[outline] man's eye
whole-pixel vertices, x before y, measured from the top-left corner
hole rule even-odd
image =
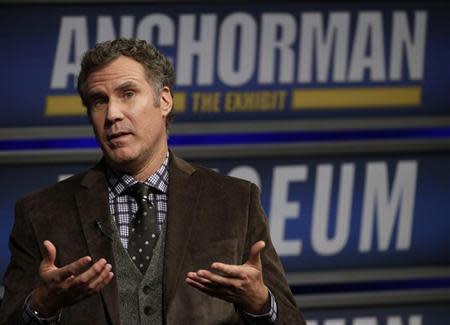
[[[107,103],[107,99],[103,98],[97,98],[93,100],[91,105],[92,107],[97,109],[101,108]]]
[[[124,93],[124,97],[127,98],[132,98],[135,94],[135,92],[131,91],[127,91]]]

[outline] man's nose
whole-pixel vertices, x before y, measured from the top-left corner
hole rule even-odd
[[[124,118],[123,111],[123,107],[122,103],[118,100],[113,98],[110,98],[108,105],[106,119],[108,123],[113,123],[117,121],[121,120]]]

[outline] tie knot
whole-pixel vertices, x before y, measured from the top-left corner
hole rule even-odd
[[[135,199],[139,201],[143,199],[147,199],[150,190],[150,186],[149,186],[144,183],[138,182],[130,187],[129,189],[130,195],[134,197]]]

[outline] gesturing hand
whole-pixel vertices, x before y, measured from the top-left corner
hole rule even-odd
[[[242,265],[232,265],[215,262],[211,265],[211,270],[199,270],[196,272],[188,272],[186,282],[193,287],[209,295],[237,304],[245,311],[254,314],[262,314],[268,311],[269,307],[269,295],[267,287],[263,284],[262,267],[260,252],[265,246],[264,241],[258,241],[251,247],[249,259]]]
[[[45,255],[39,267],[39,273],[40,281],[36,288],[32,292],[30,303],[33,308],[44,315],[50,315],[54,314],[60,309],[75,303],[98,292],[111,281],[113,274],[111,271],[111,266],[105,259],[101,259],[88,268],[92,260],[90,256],[83,257],[72,263],[60,268],[55,266],[56,248],[48,239],[43,243],[45,251]]]

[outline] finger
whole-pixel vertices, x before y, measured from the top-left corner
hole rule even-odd
[[[216,271],[215,273],[219,272],[219,275],[232,278],[243,279],[245,278],[245,274],[242,269],[242,265],[233,265],[216,262],[211,265],[211,270]]]
[[[188,284],[197,289],[211,296],[217,297],[219,294],[217,291],[212,289],[206,285],[193,279],[189,277],[188,276],[185,280]]]
[[[66,291],[67,290],[71,287],[72,287],[74,283],[75,277],[76,276],[72,275],[67,278],[60,284],[60,288],[62,291]]]
[[[205,285],[197,281],[190,277],[187,277],[185,280],[185,282],[194,287],[202,291],[207,289]]]
[[[187,275],[187,277],[197,282],[201,283],[205,285],[212,285],[213,283],[208,279],[201,277],[195,272],[189,272]]]
[[[91,281],[92,281],[100,275],[106,267],[107,263],[105,259],[102,258],[95,263],[87,270],[76,277],[75,282],[77,286],[84,287],[88,286]]]
[[[91,280],[88,286],[90,293],[95,293],[99,292],[102,288],[108,284],[112,278],[113,274],[111,271],[112,267],[110,264],[106,264],[103,270],[98,277],[95,278]]]
[[[235,278],[230,278],[219,275],[206,270],[201,270],[197,272],[197,275],[201,278],[208,280],[214,285],[217,286],[217,285],[227,287],[234,287],[238,285],[238,280],[234,279]]]
[[[253,266],[260,270],[262,269],[262,266],[260,254],[261,250],[265,247],[265,242],[263,241],[259,241],[252,245],[252,246],[250,250],[250,255],[248,261],[244,264],[248,264]]]
[[[55,261],[56,257],[56,248],[51,241],[47,240],[46,239],[43,243],[44,249],[44,255],[43,262],[46,263],[46,267],[49,267],[54,266]]]
[[[83,272],[90,263],[91,263],[92,259],[90,256],[85,256],[72,263],[60,268],[56,271],[55,271],[59,281],[63,281],[71,276],[77,275]]]
[[[106,280],[107,281],[110,276],[111,274],[112,276],[112,271],[111,273],[112,268],[111,264],[106,264],[103,270],[98,277],[95,278],[91,281],[90,286],[92,287],[96,287],[103,284]]]

